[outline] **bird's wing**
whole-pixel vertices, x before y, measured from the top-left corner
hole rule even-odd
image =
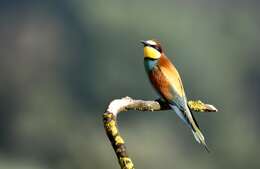
[[[165,80],[168,84],[168,93],[169,91],[172,97],[166,97],[164,96],[167,101],[181,119],[192,128],[193,128],[194,124],[190,124],[195,121],[192,114],[189,110],[188,106],[187,105],[187,101],[182,83],[180,76],[177,70],[174,66],[166,56],[163,56],[160,61],[159,66],[160,72],[161,70],[162,76],[167,80]]]
[[[186,98],[182,82],[179,74],[176,68],[175,67],[171,62],[166,56],[162,56],[160,60],[159,66],[162,73],[167,80],[169,84],[174,91],[178,96]]]

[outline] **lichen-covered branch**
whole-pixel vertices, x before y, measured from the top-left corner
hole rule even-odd
[[[117,156],[121,169],[134,169],[134,165],[132,161],[128,155],[126,150],[125,143],[119,132],[117,125],[116,118],[118,114],[118,113],[123,112],[130,110],[148,111],[152,111],[167,110],[171,108],[166,104],[166,103],[159,99],[160,100],[153,101],[135,100],[129,97],[123,97],[125,98],[113,100],[109,105],[106,111],[103,115],[103,121],[105,130],[108,137],[110,141]],[[206,104],[200,101],[189,101],[188,104],[191,110],[198,112],[215,112],[218,110],[212,105]]]
[[[195,101],[190,100],[189,102],[188,100],[188,105],[191,110],[197,112],[217,112],[218,110],[212,105],[203,103],[203,102],[199,100]]]

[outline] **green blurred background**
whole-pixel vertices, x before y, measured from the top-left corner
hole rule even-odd
[[[136,1],[103,0],[0,0],[0,136],[0,169],[112,169],[119,168],[116,157],[103,129],[102,114],[111,100],[129,95],[134,98],[151,100],[157,98],[146,76],[143,66],[143,52],[138,40],[156,38],[162,42],[167,54],[174,62],[182,76],[188,98],[201,100],[213,104],[219,109],[219,113],[195,114],[213,153],[209,154],[196,142],[191,133],[180,121],[173,111],[157,112],[141,112],[133,111],[121,114],[119,118],[120,130],[126,141],[128,149],[137,169],[153,168],[192,169],[210,169],[229,168],[242,169],[246,168],[259,169],[260,165],[259,133],[260,67],[260,38],[259,1],[255,0],[195,0]]]

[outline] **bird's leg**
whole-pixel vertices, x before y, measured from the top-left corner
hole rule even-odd
[[[161,106],[161,110],[166,110],[171,109],[167,102],[162,98],[158,98],[154,101],[158,102]]]

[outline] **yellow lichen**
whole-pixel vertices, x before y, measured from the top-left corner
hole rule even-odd
[[[111,131],[113,136],[117,135],[118,131],[118,129],[117,129],[115,120],[112,120],[108,122],[105,124],[105,126],[107,129],[107,130]]]
[[[116,125],[116,122],[113,120],[109,121],[106,125],[109,127],[112,127]]]
[[[105,117],[103,118],[112,118],[113,114],[109,113],[105,113],[103,116]]]
[[[115,143],[116,145],[120,144],[124,144],[124,141],[122,137],[118,135],[118,136],[115,137]]]
[[[123,169],[134,169],[134,166],[130,158],[126,157],[121,157],[120,160],[121,167],[123,167]]]
[[[207,108],[204,103],[199,100],[197,101],[189,101],[188,104],[191,109],[195,111],[202,112],[206,110],[204,109],[208,109]]]
[[[109,129],[112,133],[113,136],[117,135],[118,131],[117,127],[116,126],[116,122],[114,121],[110,121],[112,122],[108,122],[110,123],[109,126],[110,129]]]

